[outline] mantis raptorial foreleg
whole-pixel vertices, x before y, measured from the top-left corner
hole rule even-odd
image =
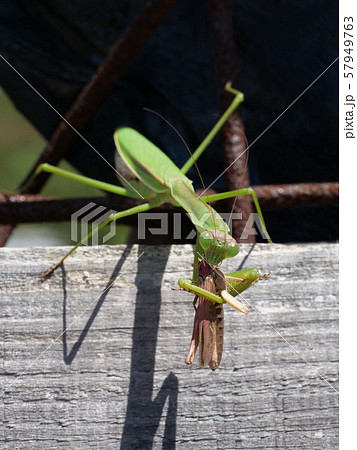
[[[229,295],[234,297],[247,289],[259,279],[259,272],[255,267],[250,269],[246,269],[226,274],[224,276],[225,289]],[[219,303],[229,302],[231,305],[229,297],[224,294],[225,298],[212,292],[211,292],[199,287],[196,282],[190,279],[184,278],[178,281],[180,288],[198,296],[199,297]],[[246,307],[236,300],[232,305],[236,309],[245,314],[249,312]]]

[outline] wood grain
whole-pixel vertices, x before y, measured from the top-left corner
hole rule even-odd
[[[66,448],[147,449],[152,448],[209,449],[338,448],[338,248],[336,244],[266,245],[242,246],[241,255],[223,264],[223,272],[257,266],[262,273],[270,272],[271,276],[244,292],[242,301],[252,310],[247,317],[225,305],[225,337],[222,363],[216,371],[200,368],[197,359],[190,368],[184,364],[191,337],[194,313],[192,304],[193,296],[188,293],[175,291],[178,278],[190,276],[194,253],[191,246],[106,246],[80,248],[49,280],[41,281],[39,276],[65,253],[65,248],[1,249],[1,397],[2,401],[0,446],[7,448]]]

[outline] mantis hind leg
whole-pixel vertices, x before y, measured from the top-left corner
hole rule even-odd
[[[226,192],[205,196],[199,197],[206,202],[210,202],[222,200],[242,195],[251,195],[257,212],[259,217],[261,226],[261,230],[265,236],[268,242],[272,243],[272,241],[266,227],[262,212],[260,206],[259,202],[255,193],[252,187],[247,187],[249,188],[244,188],[237,190]]]
[[[140,213],[151,209],[154,207],[158,206],[158,202],[153,201],[153,202],[146,203],[130,208],[126,210],[111,214],[108,218],[101,223],[83,238],[66,254],[53,266],[42,275],[42,278],[45,278],[49,275],[65,261],[78,247],[82,245],[90,239],[94,234],[98,233],[100,229],[112,222],[121,218]]]

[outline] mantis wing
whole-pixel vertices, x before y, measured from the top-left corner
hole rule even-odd
[[[189,214],[190,218],[196,227],[200,232],[207,230],[219,230],[228,233],[229,229],[221,217],[214,209],[198,198],[194,191],[191,180],[186,177],[167,155],[151,142],[134,129],[127,127],[121,127],[114,134],[114,139],[121,162],[117,162],[117,166],[124,162],[127,170],[123,175],[144,198],[151,198],[161,193],[163,202],[168,201],[183,207]]]
[[[150,198],[160,194],[169,193],[169,186],[176,180],[184,181],[186,184],[191,186],[191,190],[193,193],[192,183],[180,170],[167,155],[151,142],[134,129],[127,127],[123,127],[116,130],[114,134],[114,141],[120,158],[128,170],[124,176],[132,183],[137,183],[134,187],[139,189],[140,194],[142,189],[142,182],[150,191],[144,189],[144,193],[148,192]],[[117,166],[122,164],[117,159]],[[133,174],[131,179],[129,173]]]

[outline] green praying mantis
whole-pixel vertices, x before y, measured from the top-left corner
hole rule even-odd
[[[223,345],[223,303],[227,303],[246,315],[250,311],[234,297],[254,284],[259,278],[259,270],[254,268],[242,270],[224,275],[219,266],[223,260],[237,256],[239,247],[235,239],[229,235],[229,228],[222,218],[211,206],[211,202],[243,195],[251,195],[261,222],[262,229],[267,239],[271,242],[257,198],[252,188],[246,188],[223,193],[198,197],[193,188],[192,181],[185,175],[201,155],[229,117],[244,99],[244,95],[227,84],[226,89],[235,96],[231,104],[207,136],[180,170],[169,157],[151,142],[134,129],[126,127],[118,128],[113,135],[117,150],[116,157],[116,167],[120,175],[121,186],[113,185],[69,172],[47,164],[40,165],[35,172],[34,177],[44,172],[60,175],[105,191],[137,199],[145,199],[144,203],[120,212],[113,213],[79,242],[56,264],[43,274],[44,279],[64,262],[77,248],[88,240],[92,235],[111,222],[132,215],[144,212],[168,202],[176,206],[181,206],[188,214],[197,231],[197,236],[192,279],[178,279],[179,288],[195,295],[195,303],[199,298],[199,305],[196,309],[192,339],[189,353],[186,359],[186,364],[192,364],[198,346],[200,350],[200,365],[216,369],[221,361]]]

